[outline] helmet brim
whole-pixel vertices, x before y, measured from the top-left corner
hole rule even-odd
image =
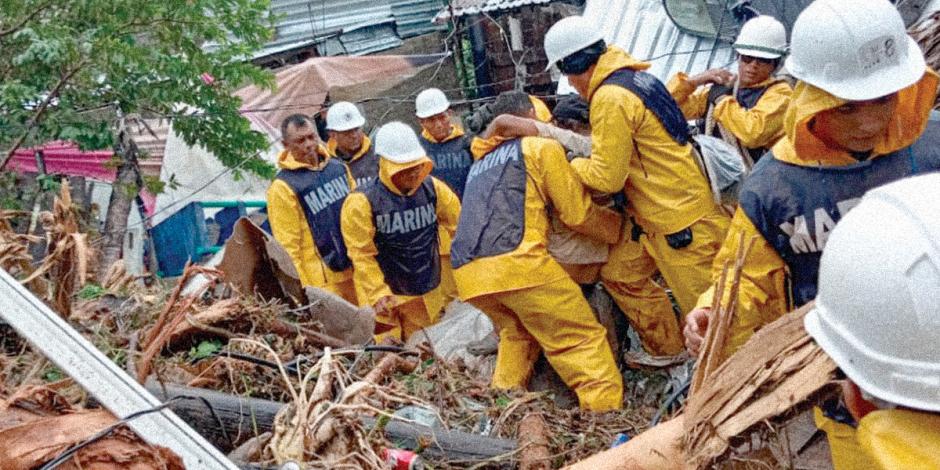
[[[417,118],[423,119],[428,118],[435,115],[443,113],[450,109],[450,103],[444,103],[429,109],[424,110],[421,112],[415,112]]]
[[[920,400],[900,395],[886,388],[883,384],[870,378],[880,376],[886,381],[892,380],[891,374],[886,372],[889,366],[882,356],[872,351],[863,352],[864,346],[853,338],[849,337],[835,325],[825,320],[825,307],[817,303],[804,318],[804,328],[815,341],[846,375],[863,390],[880,399],[896,404],[927,411],[940,412],[940,400]]]
[[[344,125],[335,125],[331,126],[328,124],[326,128],[331,131],[339,132],[343,132],[357,128],[361,128],[365,124],[365,120],[362,116],[349,122]]]
[[[927,69],[926,61],[920,48],[911,36],[907,36],[907,60],[894,67],[884,68],[873,74],[864,77],[850,78],[839,81],[828,81],[824,79],[803,75],[794,65],[792,55],[788,58],[785,65],[787,69],[795,78],[821,89],[838,98],[849,101],[863,101],[875,99],[895,93],[916,83],[922,78]]]
[[[759,58],[766,59],[778,59],[784,56],[784,53],[776,53],[765,50],[759,50],[750,48],[745,45],[738,46],[737,45],[733,46],[735,51],[742,55]]]

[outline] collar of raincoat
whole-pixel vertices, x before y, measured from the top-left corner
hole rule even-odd
[[[589,84],[588,93],[588,102],[605,79],[618,70],[628,68],[639,71],[650,69],[651,64],[636,59],[620,48],[616,46],[609,46],[607,50],[601,55],[597,63]]]
[[[402,164],[393,162],[384,158],[379,158],[379,179],[387,188],[395,194],[401,196],[410,196],[416,192],[418,188],[416,187],[406,194],[393,183],[393,176],[402,171],[417,166],[423,166],[423,171],[419,181],[423,182],[430,174],[434,167],[433,162],[426,156],[415,161]]]
[[[440,143],[447,142],[456,138],[462,137],[465,133],[462,127],[456,124],[452,124],[450,133],[445,139],[440,142],[434,139],[432,135],[426,129],[422,127],[422,137],[432,143]]]
[[[473,156],[474,160],[479,160],[501,144],[513,138],[494,135],[494,136],[485,139],[478,137],[474,138],[471,144],[471,153]]]
[[[319,145],[317,150],[322,159],[319,165],[312,165],[308,163],[299,161],[287,150],[281,150],[278,155],[277,163],[279,168],[290,170],[305,168],[308,169],[317,170],[322,169],[326,162],[330,157],[326,148],[322,144]]]
[[[371,146],[371,139],[367,135],[363,134],[362,143],[359,149],[352,157],[348,162],[356,161],[368,152]],[[327,143],[327,147],[331,155],[337,156],[342,159],[337,152],[337,144],[336,139],[330,138]]]
[[[773,75],[764,80],[754,85],[747,87],[741,87],[747,89],[753,89],[768,88],[772,85],[783,80]]]
[[[775,159],[802,166],[842,166],[857,163],[856,159],[848,152],[831,148],[825,144],[809,130],[809,124],[813,117],[821,112],[839,107],[848,102],[804,82],[798,82],[792,94],[791,101],[785,115],[784,124],[786,135],[773,148]],[[940,79],[934,71],[928,69],[922,78],[914,84],[899,91],[898,106],[884,134],[873,150],[873,157],[883,156],[907,147],[914,143],[926,129],[930,112],[934,104]]]

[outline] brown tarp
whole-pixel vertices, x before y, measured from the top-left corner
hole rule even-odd
[[[440,64],[448,55],[444,54],[425,55],[345,56],[316,57],[276,72],[275,77],[276,88],[272,90],[253,86],[246,87],[234,93],[243,100],[242,113],[256,121],[262,121],[269,126],[271,131],[278,129],[281,121],[289,115],[296,113],[311,115],[321,110],[329,91],[341,89],[344,99],[353,100],[379,97],[382,93],[416,74],[427,66]]]

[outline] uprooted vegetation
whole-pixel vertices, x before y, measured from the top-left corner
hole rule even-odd
[[[385,468],[385,448],[409,448],[435,468],[558,468],[609,448],[619,434],[637,436],[656,418],[670,414],[660,403],[676,386],[663,371],[626,369],[624,411],[596,414],[558,406],[552,392],[522,393],[489,389],[493,357],[474,362],[441,358],[431,345],[380,347],[367,345],[371,323],[356,324],[348,318],[365,319],[369,314],[321,292],[301,289],[272,241],[243,223],[233,236],[245,249],[238,259],[213,268],[190,266],[173,282],[129,275],[120,263],[110,266],[104,278],[92,283],[94,245],[79,233],[64,189],[52,212],[42,215],[48,254],[37,263],[30,257],[28,246],[41,240],[14,232],[11,219],[31,216],[22,212],[0,212],[0,264],[52,307],[119,366],[155,393],[172,386],[175,393],[196,394],[200,390],[219,392],[236,405],[228,416],[219,401],[195,405],[189,410],[207,418],[192,424],[205,435],[217,431],[201,425],[223,428],[209,440],[241,463],[267,469],[291,460],[312,468]],[[62,416],[53,426],[86,425],[59,446],[41,453],[19,446],[15,457],[39,466],[116,421],[64,373],[19,338],[9,325],[0,324],[0,397],[5,399],[0,415],[0,434],[13,430],[3,413],[43,410],[22,397],[45,397],[43,403],[57,404],[56,412],[36,411],[44,420]],[[173,456],[141,443],[127,427],[118,427],[102,438],[112,443],[70,456],[75,469],[93,457],[120,463],[123,448],[154,461],[152,468],[172,468]],[[708,458],[738,462],[738,468],[791,468],[787,451],[752,458],[734,457],[754,447],[755,439],[726,451],[714,447]],[[779,440],[775,426],[761,428],[761,442]],[[715,439],[711,434],[701,433],[701,439]]]

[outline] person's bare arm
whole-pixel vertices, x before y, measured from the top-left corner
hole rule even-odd
[[[533,120],[506,114],[503,114],[496,117],[479,137],[486,139],[494,136],[498,136],[510,138],[530,136],[538,136],[538,130],[535,125]]]

